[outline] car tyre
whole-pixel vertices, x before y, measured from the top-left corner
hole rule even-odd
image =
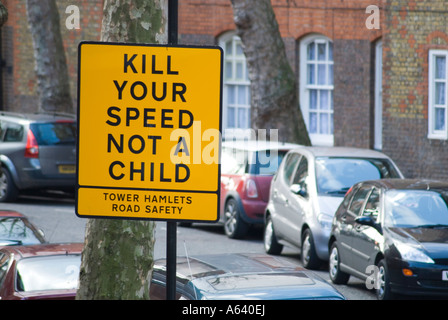
[[[315,248],[314,242],[311,231],[307,228],[303,233],[302,237],[301,254],[301,260],[304,267],[308,269],[317,269],[321,266],[321,262],[322,262],[318,257]]]
[[[283,247],[277,240],[275,233],[274,226],[271,217],[267,217],[264,233],[264,244],[265,252],[269,254],[276,255],[278,255],[282,253]]]
[[[233,197],[226,202],[224,213],[224,230],[226,235],[230,238],[236,239],[240,239],[244,237],[247,233],[250,226],[241,218],[241,214],[239,208],[238,203]]]
[[[378,268],[376,282],[376,295],[379,301],[380,300],[389,300],[394,298],[394,296],[391,290],[390,283],[390,281],[388,269],[386,263],[384,259],[383,259],[378,262],[377,266]]]
[[[331,280],[334,284],[347,284],[348,281],[350,277],[350,275],[340,270],[340,265],[341,261],[339,251],[336,242],[333,242],[330,249],[329,266],[329,276]]]
[[[12,176],[8,169],[2,167],[0,171],[0,202],[10,202],[15,201],[18,197],[19,192],[12,178]]]

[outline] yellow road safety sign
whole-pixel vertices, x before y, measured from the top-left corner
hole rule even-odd
[[[81,217],[96,217],[205,221],[217,221],[219,212],[221,118],[222,72],[222,49],[217,47],[167,46],[126,44],[97,42],[82,42],[79,47],[78,110],[77,215]]]

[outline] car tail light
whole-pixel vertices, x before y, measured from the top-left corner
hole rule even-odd
[[[38,158],[39,156],[39,148],[37,142],[34,135],[31,130],[29,130],[27,136],[27,140],[25,152],[25,157],[28,158]]]
[[[250,179],[248,179],[246,183],[246,193],[249,198],[257,198],[258,196],[258,192],[256,184],[254,180]]]

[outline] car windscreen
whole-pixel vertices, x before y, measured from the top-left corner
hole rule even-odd
[[[76,130],[76,123],[71,121],[59,121],[61,122],[43,123],[34,123],[30,126],[33,133],[37,141],[40,146],[44,145],[48,146],[55,145],[75,145]]]
[[[81,255],[66,254],[68,255],[60,255],[40,257],[27,258],[19,261],[17,265],[17,281],[16,283],[18,291],[36,291],[47,290],[70,289],[76,289],[78,285],[78,278],[81,261]]]
[[[448,227],[448,208],[446,195],[430,190],[390,190],[386,192],[384,201],[385,215],[384,221],[386,226],[395,227]]]
[[[335,195],[344,195],[349,189],[353,185],[361,181],[369,180],[373,180],[385,178],[400,178],[399,174],[388,159],[354,158],[344,158],[320,157],[316,159],[316,173],[318,193],[320,194]]]
[[[26,224],[24,220],[19,218],[13,217],[2,217],[0,220],[0,244],[18,245],[37,244],[43,242],[43,238],[37,236],[31,228]]]

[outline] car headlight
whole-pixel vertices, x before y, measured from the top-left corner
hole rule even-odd
[[[399,243],[395,243],[395,245],[399,252],[402,258],[403,259],[409,261],[428,263],[434,263],[434,261],[427,255],[421,250],[414,246],[408,245],[410,244]]]
[[[322,228],[327,229],[331,229],[332,223],[332,221],[333,217],[329,215],[324,213],[320,213],[317,217],[318,222],[319,222],[322,227]]]

